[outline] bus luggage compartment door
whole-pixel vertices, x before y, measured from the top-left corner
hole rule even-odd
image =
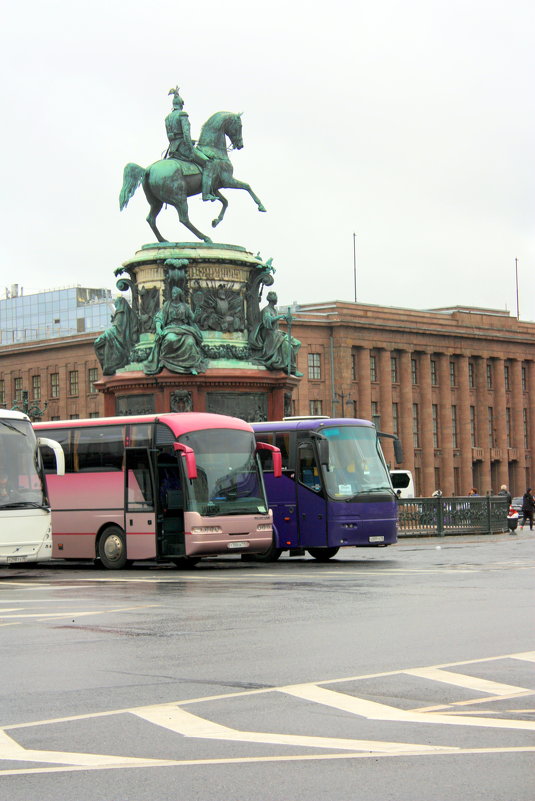
[[[152,559],[156,557],[156,518],[154,484],[150,461],[149,451],[144,448],[125,448],[125,523],[124,527],[127,543],[127,556],[129,560]]]

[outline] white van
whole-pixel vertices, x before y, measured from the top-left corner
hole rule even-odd
[[[399,469],[390,470],[391,479],[394,490],[399,497],[404,498],[415,498],[413,477],[411,471]]]

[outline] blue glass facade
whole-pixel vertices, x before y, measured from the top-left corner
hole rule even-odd
[[[6,345],[67,336],[79,333],[101,331],[109,326],[113,306],[111,290],[79,287],[72,287],[38,293],[0,299],[0,345]]]

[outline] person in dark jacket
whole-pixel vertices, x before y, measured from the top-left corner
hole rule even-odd
[[[498,493],[497,492],[498,496],[503,496],[507,497],[508,506],[510,506],[512,501],[512,497],[510,493],[507,488],[507,485],[503,484],[500,489]]]
[[[531,488],[528,488],[523,496],[522,503],[522,509],[523,517],[521,525],[522,530],[527,520],[529,521],[530,530],[533,530],[533,519],[535,507],[535,500],[533,497]]]

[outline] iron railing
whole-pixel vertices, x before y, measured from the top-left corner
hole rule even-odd
[[[507,498],[500,496],[472,496],[468,497],[440,497],[405,499],[398,500],[398,536],[441,536],[459,534],[489,534],[507,531],[507,517],[508,505]]]

